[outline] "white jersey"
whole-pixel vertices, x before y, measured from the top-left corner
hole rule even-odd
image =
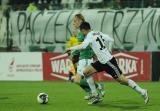
[[[112,59],[112,57],[113,57],[109,51],[106,46],[108,42],[113,42],[114,40],[110,37],[108,35],[104,34],[101,32],[96,32],[92,31],[88,33],[84,41],[80,45],[72,47],[69,49],[74,50],[85,49],[89,44],[90,46],[93,50],[96,55],[98,60],[103,64],[107,63],[108,61]]]

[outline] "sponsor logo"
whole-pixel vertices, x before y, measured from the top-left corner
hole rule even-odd
[[[69,55],[63,54],[52,58],[50,58],[50,59],[52,71],[53,72],[49,75],[56,77],[60,79],[67,80],[68,80],[68,74],[70,67],[70,60],[66,57]]]
[[[13,72],[13,70],[15,63],[15,59],[13,57],[9,65],[9,72]]]
[[[8,75],[6,76],[11,77],[16,76],[14,75],[15,67],[15,59],[16,58],[12,57],[10,63],[9,61],[8,71]]]

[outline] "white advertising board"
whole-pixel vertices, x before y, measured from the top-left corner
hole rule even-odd
[[[43,75],[42,58],[42,53],[38,53],[22,52],[20,53],[16,52],[18,53],[0,53],[0,80],[29,80],[33,81],[38,80],[43,80]]]

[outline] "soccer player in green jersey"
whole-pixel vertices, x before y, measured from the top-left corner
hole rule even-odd
[[[91,90],[87,82],[84,78],[83,72],[86,66],[91,65],[89,64],[93,63],[93,59],[94,53],[90,47],[89,45],[86,49],[84,49],[74,52],[71,53],[71,59],[73,63],[76,70],[76,76],[72,77],[74,78],[70,77],[73,79],[74,83],[78,84],[80,87],[88,93],[88,95],[83,98],[87,100],[88,100],[92,98],[90,94],[91,92]],[[73,36],[76,36],[78,40],[79,43],[83,42],[85,37],[84,38],[83,32],[82,34],[79,30],[79,25],[80,27],[81,23],[85,21],[84,17],[80,14],[76,14],[74,17],[73,22],[73,26],[75,29],[73,31]],[[103,98],[105,94],[105,93],[103,85],[98,83],[95,83],[97,89],[101,95]]]

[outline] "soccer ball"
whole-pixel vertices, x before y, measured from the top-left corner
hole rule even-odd
[[[47,104],[48,102],[48,94],[44,93],[39,93],[37,97],[37,99],[38,103],[43,104]]]

